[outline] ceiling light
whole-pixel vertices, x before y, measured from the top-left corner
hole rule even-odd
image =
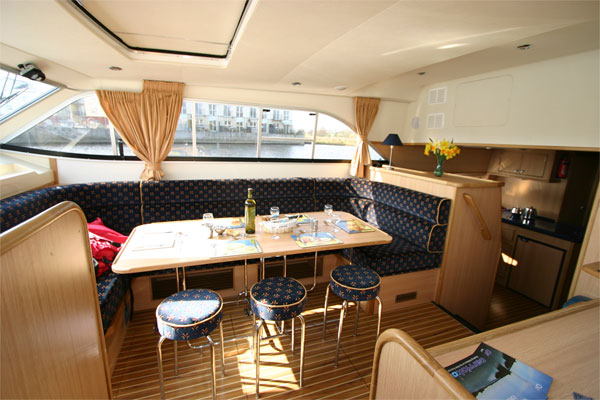
[[[333,88],[336,90],[342,91],[347,89],[347,87],[345,86],[337,86]]]
[[[302,83],[297,81],[296,82],[292,82],[291,85],[295,86],[299,86],[303,84]]]
[[[113,71],[121,71],[122,69],[121,67],[115,66],[110,66],[109,69]]]
[[[441,50],[446,49],[450,49],[458,47],[461,47],[466,45],[466,43],[454,43],[445,45],[441,46],[436,48]]]
[[[418,72],[418,75],[422,75],[421,76],[426,74],[426,72],[424,71],[420,71],[422,72]]]
[[[524,45],[520,45],[516,47],[517,49],[522,50],[527,50],[531,48],[533,46],[530,44],[522,44]]]

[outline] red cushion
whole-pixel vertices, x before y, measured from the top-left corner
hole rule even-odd
[[[121,234],[105,226],[100,218],[97,218],[95,221],[88,223],[88,228],[89,232],[90,232],[107,239],[111,241],[123,244],[127,240],[127,236]]]

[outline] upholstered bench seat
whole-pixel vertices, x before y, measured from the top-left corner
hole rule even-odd
[[[129,286],[130,280],[127,276],[116,274],[111,271],[107,271],[97,279],[97,290],[103,328],[105,333],[110,325],[111,321],[127,291]],[[132,305],[130,304],[130,310],[132,309]]]
[[[439,267],[443,253],[433,253],[425,252],[419,247],[401,238],[393,236],[392,242],[382,245],[357,248],[353,249],[352,254],[352,262],[362,266],[367,267],[375,271],[381,276],[386,276],[430,269]],[[349,257],[351,253],[347,253]]]
[[[353,265],[346,265],[335,268],[331,273],[330,280],[330,286],[332,291],[341,298],[356,301],[368,301],[373,299],[378,295],[381,281],[380,276],[371,269]]]

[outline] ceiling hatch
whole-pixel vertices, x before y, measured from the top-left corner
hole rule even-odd
[[[197,57],[216,60],[228,60],[253,8],[253,0],[164,1],[143,0],[132,2],[128,1],[88,0],[71,0],[72,4],[99,28],[130,52],[137,53]]]

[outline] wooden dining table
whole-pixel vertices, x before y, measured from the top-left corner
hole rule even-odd
[[[390,235],[349,213],[336,211],[341,221],[355,221],[372,229],[372,231],[356,233],[349,233],[341,229],[335,231],[334,225],[326,225],[325,221],[329,219],[325,212],[309,212],[299,214],[318,219],[318,231],[329,233],[338,239],[339,243],[328,243],[315,246],[301,247],[292,236],[304,233],[308,235],[312,233],[310,223],[299,224],[289,233],[278,233],[279,238],[275,239],[273,233],[262,230],[262,224],[268,217],[257,216],[257,233],[244,236],[244,227],[230,228],[226,231],[228,235],[213,235],[209,238],[209,231],[204,220],[192,220],[161,222],[141,225],[135,228],[113,262],[112,269],[115,273],[128,274],[174,268],[180,268],[233,261],[241,261],[246,267],[248,260],[263,259],[267,258],[319,252],[364,246],[379,245],[389,243],[392,239]],[[232,243],[238,244],[247,239],[253,240],[256,245],[255,252],[241,253],[230,251]],[[224,226],[233,221],[239,221],[241,218],[220,218],[213,221],[214,226],[220,225]],[[247,270],[245,276],[247,280]]]

